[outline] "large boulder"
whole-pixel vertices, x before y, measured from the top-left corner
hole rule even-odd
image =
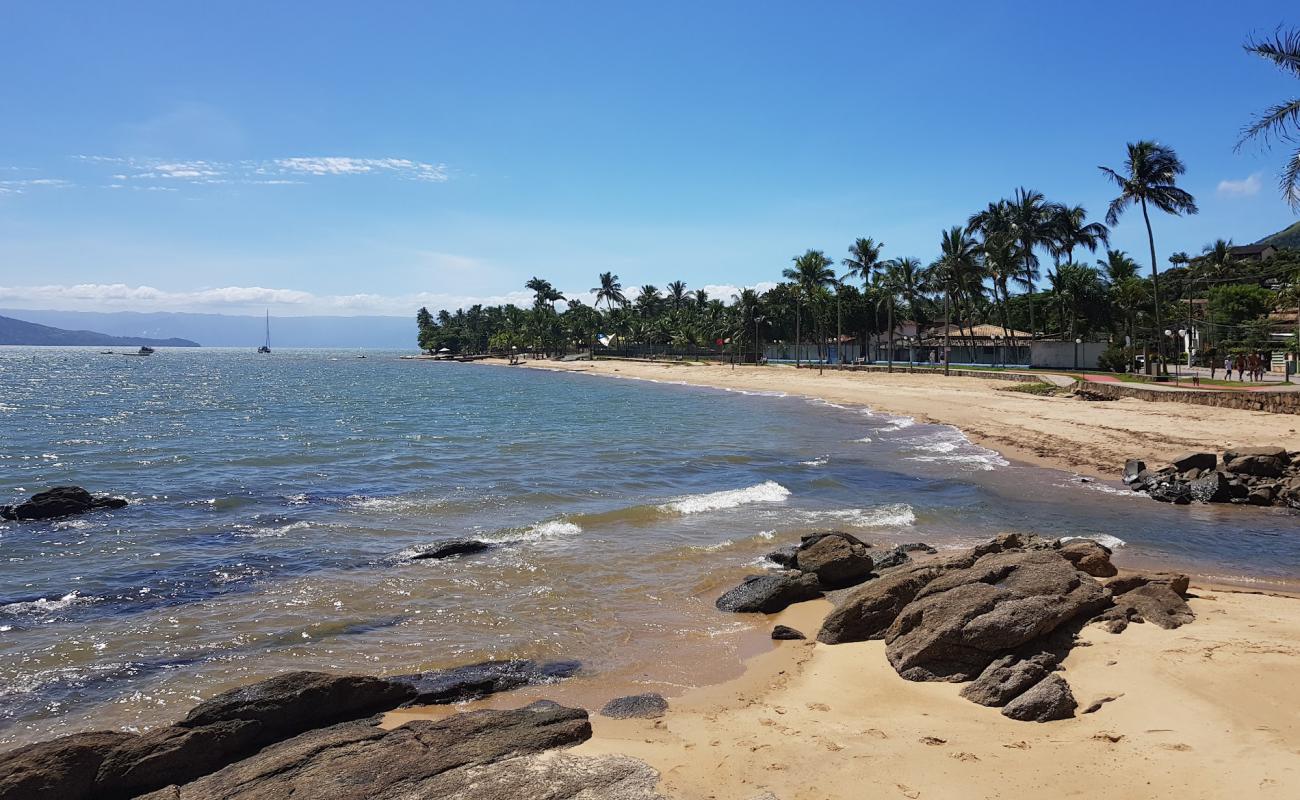
[[[0,800],[80,800],[92,798],[97,774],[105,758],[118,746],[135,738],[133,734],[105,731],[73,734],[49,741],[32,744],[0,754]]]
[[[1274,478],[1279,477],[1283,474],[1286,462],[1281,458],[1269,455],[1238,455],[1233,459],[1225,461],[1224,469],[1229,472],[1259,477]]]
[[[363,721],[351,722],[309,732],[267,748],[253,756],[197,780],[147,795],[150,800],[257,800],[268,798],[329,798],[333,800],[395,800],[418,797],[457,798],[523,797],[612,799],[618,795],[608,793],[627,772],[586,783],[584,796],[581,778],[570,792],[548,792],[537,783],[536,762],[519,759],[554,748],[573,746],[591,737],[591,728],[585,711],[540,701],[520,709],[479,711],[459,714],[438,721],[416,720],[389,731]],[[499,789],[495,795],[482,789],[485,781]],[[574,775],[583,776],[583,769],[571,769]]]
[[[1107,580],[1103,585],[1116,596],[1124,594],[1146,584],[1161,584],[1169,586],[1173,591],[1181,596],[1187,593],[1189,586],[1189,578],[1186,574],[1169,572],[1131,572]]]
[[[1139,476],[1148,469],[1144,461],[1135,459],[1130,459],[1126,461],[1123,473],[1123,483],[1131,486],[1139,481]]]
[[[1059,554],[1081,571],[1095,577],[1110,577],[1117,574],[1117,570],[1110,561],[1112,551],[1108,548],[1091,539],[1081,538],[1075,538],[1063,542],[1059,549]]]
[[[1162,476],[1146,482],[1146,491],[1151,498],[1161,502],[1166,502],[1178,505],[1185,505],[1190,504],[1193,498],[1189,481],[1182,480],[1174,476]]]
[[[843,587],[862,582],[871,574],[873,562],[865,544],[846,534],[833,533],[818,536],[801,544],[796,556],[796,567],[803,572],[815,574],[822,586],[829,588]]]
[[[1023,721],[1045,722],[1073,717],[1077,703],[1067,682],[1059,675],[1051,674],[1006,704],[1002,710],[1002,714],[1012,719]]]
[[[1214,470],[1217,464],[1217,457],[1215,453],[1194,452],[1181,455],[1171,460],[1170,464],[1178,473],[1186,472],[1193,469],[1206,470]]]
[[[928,583],[943,573],[943,568],[922,565],[898,570],[854,589],[826,616],[817,636],[817,641],[827,644],[837,644],[883,638],[885,632],[903,610]]]
[[[816,574],[792,572],[787,571],[775,574],[747,576],[742,583],[720,596],[715,602],[716,607],[723,611],[743,613],[777,613],[792,604],[821,597],[823,593]]]
[[[81,514],[102,508],[115,509],[126,507],[128,503],[127,499],[104,496],[93,496],[83,488],[74,486],[54,487],[47,491],[35,494],[28,500],[20,504],[0,506],[0,518],[19,521],[52,519]]]
[[[261,732],[261,723],[249,720],[228,720],[193,728],[170,726],[155,729],[123,742],[106,756],[98,772],[93,797],[108,800],[133,797],[172,784],[182,784],[222,768],[255,751]]]
[[[392,709],[416,696],[416,690],[410,685],[369,676],[332,674],[319,672],[299,671],[284,674],[253,684],[232,689],[195,706],[177,726],[185,728],[195,728],[233,720],[246,720],[261,723],[257,743],[264,744],[287,738],[309,730],[369,716]]]
[[[668,711],[668,701],[659,693],[646,693],[616,698],[609,701],[601,710],[601,716],[617,719],[639,718],[650,719],[662,717]]]
[[[796,569],[798,550],[798,545],[787,545],[767,554],[766,558],[784,569]]]
[[[513,659],[497,661],[492,660],[449,669],[389,677],[388,681],[410,687],[412,693],[407,702],[414,704],[444,704],[465,701],[529,685],[546,684],[570,677],[578,672],[582,666],[577,661],[565,660],[540,663],[529,659]]]
[[[1223,471],[1210,471],[1191,482],[1189,487],[1192,498],[1198,502],[1213,503],[1220,503],[1229,501],[1232,497],[1232,491],[1228,477]]]
[[[969,568],[948,572],[929,582],[902,611],[885,634],[887,657],[901,676],[910,680],[973,680],[995,659],[1055,630],[1059,626],[1080,615],[1091,615],[1108,603],[1110,596],[1096,580],[1078,570],[1055,550],[1040,550],[996,552],[982,557]]]
[[[961,696],[978,704],[994,707],[1004,706],[1013,699],[1041,681],[1054,669],[1059,660],[1053,654],[1043,652],[1028,658],[1012,655],[1005,656],[990,663],[976,679],[962,687]]]
[[[1290,462],[1290,455],[1284,447],[1276,446],[1258,446],[1254,447],[1240,447],[1230,448],[1224,451],[1223,458],[1225,463],[1244,456],[1260,456],[1274,458],[1284,462]]]
[[[1194,612],[1181,596],[1168,584],[1148,583],[1114,598],[1114,611],[1125,614],[1128,619],[1139,618],[1166,629],[1174,629],[1195,620]]]

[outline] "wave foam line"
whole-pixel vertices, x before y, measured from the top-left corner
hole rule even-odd
[[[771,480],[759,484],[741,489],[727,490],[704,494],[687,496],[659,506],[660,511],[682,514],[693,514],[727,509],[755,503],[783,502],[791,496],[791,492],[785,487]]]

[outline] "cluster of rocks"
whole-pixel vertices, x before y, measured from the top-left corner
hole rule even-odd
[[[82,487],[73,486],[57,487],[36,494],[26,501],[18,504],[0,506],[0,519],[15,521],[35,521],[53,519],[82,514],[99,509],[119,509],[128,506],[128,501],[124,498],[92,495]]]
[[[1182,504],[1194,502],[1247,504],[1265,506],[1275,505],[1300,508],[1300,463],[1284,447],[1249,447],[1224,450],[1221,464],[1214,453],[1188,453],[1157,470],[1148,469],[1143,461],[1134,459],[1126,462],[1122,480],[1135,491],[1142,491],[1158,501]]]
[[[817,641],[828,644],[884,639],[888,661],[907,680],[965,682],[962,695],[976,703],[999,708],[1012,719],[1043,722],[1073,716],[1077,704],[1058,668],[1084,624],[1095,621],[1116,634],[1137,621],[1172,629],[1195,619],[1184,598],[1188,585],[1187,576],[1165,573],[1118,575],[1108,548],[1087,539],[1053,540],[1007,533],[969,550],[913,561],[910,557],[888,568],[859,573],[867,547],[848,534],[822,534],[812,544],[837,535],[848,545],[834,545],[844,563],[835,568],[819,560],[807,562],[805,571],[799,556],[811,549],[808,536],[796,549],[793,568],[762,579],[751,577],[717,601],[724,610],[766,611],[807,592],[791,590],[828,573],[843,576],[839,568],[854,570],[859,584],[843,595],[818,632]],[[790,631],[773,632],[774,638],[795,638]],[[785,590],[759,593],[778,584]]]
[[[456,702],[527,684],[551,681],[575,673],[577,662],[540,663],[520,660],[477,664],[450,670],[389,678],[309,672],[290,673],[222,693],[196,706],[180,722],[141,734],[107,731],[74,734],[0,753],[0,800],[121,800],[139,797],[157,800],[227,800],[232,798],[319,797],[383,800],[412,797],[653,798],[657,774],[632,758],[580,759],[564,756],[544,762],[530,757],[545,750],[579,744],[591,735],[587,712],[542,701],[516,710],[467,712],[436,721],[415,720],[391,731],[378,728],[379,715],[402,705]],[[642,701],[636,712],[644,715],[654,701]]]

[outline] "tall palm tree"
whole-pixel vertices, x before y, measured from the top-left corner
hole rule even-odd
[[[802,344],[800,327],[801,321],[800,307],[803,300],[812,300],[817,289],[828,286],[836,280],[831,261],[822,251],[809,249],[802,255],[793,258],[794,267],[783,270],[783,277],[796,285],[796,366],[800,365]]]
[[[1103,223],[1086,223],[1087,212],[1082,205],[1068,206],[1061,205],[1057,208],[1050,221],[1051,234],[1050,251],[1059,264],[1063,257],[1066,262],[1073,262],[1073,252],[1078,247],[1083,247],[1094,254],[1099,246],[1109,245],[1109,230]]]
[[[622,305],[626,303],[626,298],[623,292],[619,277],[611,272],[602,272],[599,277],[599,286],[592,289],[596,296],[595,306],[602,301],[606,302],[608,310],[612,311],[614,304]]]
[[[540,308],[547,304],[551,295],[556,293],[551,283],[544,279],[535,276],[525,283],[525,287],[534,293],[534,306]]]
[[[685,282],[679,280],[671,282],[667,285],[668,298],[674,310],[680,310],[685,302],[686,294],[686,286]]]
[[[842,279],[856,279],[861,281],[866,289],[872,285],[873,278],[882,265],[880,258],[884,243],[876,243],[872,237],[857,238],[854,243],[848,248],[849,258],[843,259],[841,263],[846,269]],[[863,341],[864,349],[867,345],[865,335]],[[879,319],[877,315],[875,326],[878,327]]]
[[[647,284],[640,287],[638,295],[634,303],[644,318],[652,315],[658,305],[660,299],[659,290],[653,285]]]
[[[1038,245],[1051,244],[1053,231],[1053,219],[1059,213],[1060,205],[1046,202],[1044,195],[1040,192],[1019,186],[1006,206],[1013,234],[1019,245],[1023,262],[1023,273],[1018,279],[1027,289],[1029,296],[1029,323],[1031,339],[1036,332],[1034,298],[1038,259],[1034,252]]]
[[[1111,202],[1106,217],[1107,224],[1113,227],[1127,208],[1135,204],[1141,208],[1148,235],[1152,268],[1152,297],[1154,304],[1154,319],[1156,330],[1161,327],[1157,260],[1152,229],[1148,211],[1148,204],[1172,215],[1195,214],[1199,212],[1192,195],[1176,185],[1178,176],[1184,174],[1185,166],[1173,149],[1148,140],[1127,144],[1127,157],[1123,172],[1104,166],[1098,168],[1120,188],[1121,194]],[[1158,343],[1164,337],[1157,336]]]
[[[1243,130],[1237,145],[1238,150],[1248,141],[1257,140],[1265,144],[1277,140],[1290,144],[1300,143],[1300,96],[1269,107],[1261,113]],[[1294,77],[1300,78],[1300,28],[1285,31],[1279,28],[1271,38],[1248,40],[1244,46],[1247,52],[1260,56]],[[1284,198],[1295,210],[1300,211],[1300,146],[1290,156],[1279,178],[1279,188]]]
[[[698,308],[703,308],[708,302],[708,293],[703,289],[699,289],[692,294],[693,300],[693,304]]]
[[[1106,260],[1099,259],[1095,262],[1099,268],[1104,271],[1108,283],[1115,285],[1128,279],[1137,277],[1138,265],[1129,257],[1125,251],[1114,249],[1108,249]]]
[[[1219,276],[1224,274],[1232,260],[1231,251],[1233,244],[1231,240],[1224,240],[1220,238],[1212,243],[1205,245],[1202,251],[1205,256],[1204,263],[1206,271],[1211,275]]]
[[[998,309],[1004,336],[1014,349],[1017,344],[1008,323],[1009,283],[1019,271],[1020,258],[1016,241],[1009,231],[1000,231],[991,236],[986,236],[981,245],[982,255],[986,272],[993,288],[993,300]]]
[[[916,273],[920,272],[920,262],[914,258],[900,258],[890,260],[884,263],[878,284],[884,295],[888,307],[887,329],[888,369],[892,372],[894,356],[895,322],[897,300],[901,297],[906,299],[917,287]]]
[[[964,286],[979,269],[979,243],[961,226],[955,226],[942,233],[940,256],[931,267],[931,275],[934,282],[945,294],[944,360],[945,374],[948,374],[950,357],[949,337],[951,326],[951,313],[954,295],[960,298]]]

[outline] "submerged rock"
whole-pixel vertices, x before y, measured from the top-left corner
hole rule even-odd
[[[646,693],[617,698],[609,701],[601,710],[601,715],[616,719],[641,718],[649,719],[661,717],[668,711],[668,702],[663,696],[657,693]]]
[[[0,506],[0,518],[19,521],[52,519],[81,514],[98,509],[118,509],[128,506],[128,501],[123,498],[104,496],[93,496],[83,488],[74,486],[54,487],[47,491],[35,494],[28,500],[20,504]]]
[[[388,681],[408,688],[411,694],[407,701],[411,704],[443,704],[465,701],[526,686],[549,683],[570,677],[581,669],[580,661],[564,660],[541,663],[526,659],[493,660],[442,670],[389,677]]]
[[[1001,711],[1004,716],[1021,721],[1045,722],[1073,717],[1077,703],[1067,682],[1059,675],[1051,674],[1006,704]]]
[[[816,575],[809,573],[783,572],[776,574],[747,576],[742,583],[720,596],[714,604],[721,611],[745,613],[776,613],[794,603],[818,598],[824,595]]]
[[[467,538],[457,538],[436,542],[412,556],[411,560],[434,559],[443,559],[459,555],[470,554],[486,551],[494,547],[493,543]]]

